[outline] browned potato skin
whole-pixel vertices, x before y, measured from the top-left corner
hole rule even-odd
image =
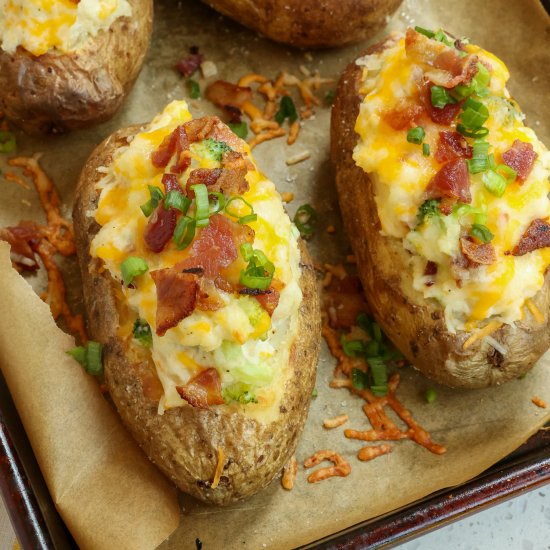
[[[319,48],[338,47],[359,42],[368,38],[385,26],[387,17],[396,11],[403,0],[326,0],[321,2],[317,0],[203,0],[219,12],[256,31],[276,41],[302,48]]]
[[[13,55],[0,50],[0,109],[7,117],[29,134],[59,133],[86,127],[107,120],[113,116],[132,87],[138,75],[148,47],[152,28],[153,10],[153,0],[129,0],[133,13],[131,18],[118,18],[107,31],[100,31],[96,37],[90,39],[81,50],[68,54],[51,51],[37,58],[19,47]]]
[[[136,133],[140,128],[134,127],[116,133],[97,147],[84,166],[77,190],[73,215],[90,337],[104,344],[104,364],[106,380],[112,398],[125,424],[151,460],[182,490],[208,503],[226,505],[251,495],[268,484],[292,456],[305,422],[314,385],[320,342],[320,313],[316,279],[311,261],[305,247],[301,247],[302,261],[301,287],[304,297],[299,313],[298,335],[291,349],[290,368],[292,373],[286,385],[278,419],[270,424],[262,424],[238,412],[218,407],[202,410],[187,406],[167,411],[161,416],[157,414],[158,399],[146,398],[152,375],[151,368],[132,361],[141,352],[129,341],[123,341],[117,336],[120,309],[115,297],[117,284],[102,269],[102,262],[89,254],[90,243],[100,227],[87,213],[96,207],[98,195],[94,187],[101,176],[97,171],[97,167],[109,165],[116,149],[127,144],[127,137]],[[218,488],[211,489],[210,484],[217,466],[217,448],[223,448],[225,455],[224,469]]]
[[[373,315],[386,334],[413,365],[427,376],[447,386],[467,388],[480,388],[498,384],[526,373],[550,345],[550,334],[548,320],[550,277],[547,272],[545,285],[532,300],[546,318],[544,324],[539,324],[529,313],[513,327],[506,325],[491,335],[509,350],[505,356],[480,340],[464,351],[463,344],[471,334],[460,331],[454,334],[447,331],[443,312],[436,302],[427,300],[412,286],[412,274],[407,267],[409,254],[398,239],[381,235],[381,227],[374,198],[374,191],[368,174],[355,164],[352,154],[358,140],[354,128],[362,98],[359,92],[362,71],[353,61],[340,78],[332,113],[331,128],[331,158],[336,170],[336,184],[345,227],[353,248],[367,300]],[[373,46],[368,54],[384,47],[383,43]]]

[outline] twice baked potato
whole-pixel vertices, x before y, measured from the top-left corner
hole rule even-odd
[[[313,0],[259,0],[252,2],[248,0],[203,0],[216,10],[249,28],[273,40],[301,48],[317,48],[338,47],[359,42],[367,39],[385,26],[388,17],[396,11],[403,0],[331,0],[320,2]]]
[[[85,127],[109,119],[116,112],[138,75],[148,46],[152,28],[153,0],[82,0],[78,2],[46,2],[42,0],[17,0],[9,3],[0,14],[0,110],[11,120],[28,133],[58,133]]]
[[[550,346],[550,330],[548,325],[550,244],[549,153],[532,130],[523,125],[523,115],[504,86],[510,74],[500,59],[480,48],[437,31],[407,29],[406,35],[393,35],[349,65],[340,80],[332,115],[331,152],[341,209],[370,308],[386,334],[416,368],[437,381],[450,386],[473,388],[497,384],[524,374]]]
[[[270,482],[292,455],[305,421],[313,388],[320,342],[320,315],[314,270],[296,229],[290,222],[274,185],[257,170],[247,145],[215,116],[192,120],[185,102],[173,102],[143,130],[135,127],[115,133],[95,150],[84,167],[76,194],[74,221],[90,337],[104,344],[104,366],[107,385],[122,419],[152,461],[184,491],[204,501],[224,505],[252,494]]]

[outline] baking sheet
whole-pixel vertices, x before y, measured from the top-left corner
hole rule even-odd
[[[352,418],[346,426],[362,429],[368,425],[361,408],[362,402],[345,391],[328,389],[334,363],[324,346],[317,379],[318,397],[314,400],[297,456],[299,463],[318,449],[333,448],[342,453],[353,467],[348,478],[336,478],[314,485],[307,484],[305,470],[300,466],[295,490],[287,494],[276,481],[255,497],[226,509],[210,508],[182,495],[181,500],[183,516],[179,527],[161,549],[192,548],[199,537],[205,548],[284,548],[301,545],[410,503],[437,490],[462,483],[475,476],[517,447],[550,417],[549,411],[536,408],[530,401],[535,394],[550,402],[550,354],[526,378],[489,390],[466,391],[441,389],[409,369],[403,370],[398,396],[438,443],[448,446],[447,454],[438,457],[406,440],[395,444],[393,453],[364,464],[354,458],[362,444],[344,438],[341,428],[330,432],[322,429],[322,419],[344,412]],[[157,1],[154,37],[145,67],[128,101],[114,120],[90,130],[64,136],[33,139],[18,135],[21,155],[43,150],[42,164],[64,196],[64,214],[69,215],[73,192],[81,165],[96,144],[118,127],[147,121],[169,101],[186,96],[185,81],[172,69],[176,60],[186,55],[190,46],[199,46],[206,58],[215,62],[221,78],[234,81],[247,72],[257,72],[273,78],[284,69],[299,76],[299,65],[319,70],[323,77],[336,77],[364,45],[331,52],[300,52],[262,40],[195,1]],[[404,28],[408,23],[429,27],[443,26],[457,36],[466,36],[503,58],[513,75],[509,87],[528,116],[528,121],[548,145],[550,138],[549,20],[537,0],[518,2],[492,0],[481,3],[470,0],[459,3],[449,1],[407,0],[389,23],[389,28]],[[292,215],[298,205],[308,202],[316,207],[325,225],[332,224],[338,229],[332,236],[321,230],[310,244],[316,261],[337,263],[349,252],[337,210],[334,185],[328,160],[330,112],[325,108],[317,108],[315,120],[306,121],[297,144],[289,148],[283,139],[258,146],[254,152],[261,167],[276,183],[280,191],[291,191],[296,197],[287,208]],[[1,179],[5,199],[0,207],[0,225],[16,224],[20,219],[44,219],[34,193]],[[79,301],[76,263],[70,260],[64,262],[73,300]],[[304,150],[312,151],[311,159],[289,168],[283,160]],[[190,101],[193,114],[216,113],[216,109],[204,101]],[[438,401],[428,406],[422,397],[427,387],[437,387]],[[4,361],[13,342],[5,337],[2,346]],[[6,305],[1,315],[8,321],[12,318]],[[38,287],[43,283],[39,276],[28,279]],[[13,289],[4,283],[2,290],[10,295]],[[14,362],[20,354],[12,353]]]

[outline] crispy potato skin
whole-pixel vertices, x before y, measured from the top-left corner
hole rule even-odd
[[[127,138],[140,129],[136,127],[116,133],[98,146],[84,166],[77,191],[73,215],[90,337],[104,343],[104,361],[106,381],[113,400],[125,424],[151,460],[182,490],[208,503],[225,505],[251,495],[269,483],[293,454],[304,425],[314,385],[320,342],[320,314],[316,278],[306,249],[302,246],[302,273],[300,282],[304,297],[299,313],[299,329],[291,350],[289,367],[291,371],[281,403],[279,417],[271,424],[262,424],[239,413],[216,407],[206,410],[185,406],[167,411],[161,416],[157,414],[158,399],[147,397],[147,374],[142,366],[132,362],[132,344],[117,337],[119,313],[114,292],[117,284],[101,268],[101,261],[90,257],[89,246],[100,226],[86,214],[98,204],[95,183],[101,178],[96,168],[110,164],[115,149],[127,143]],[[218,487],[211,490],[210,485],[217,463],[217,448],[222,448],[225,455],[225,465]]]
[[[358,269],[372,313],[387,335],[414,366],[428,377],[451,387],[478,388],[499,384],[527,372],[550,345],[550,332],[548,326],[550,275],[546,274],[545,285],[532,300],[545,317],[545,324],[539,324],[529,313],[513,326],[506,325],[491,335],[509,350],[504,356],[486,343],[478,341],[464,351],[463,344],[471,333],[461,332],[454,334],[447,331],[443,313],[436,303],[425,299],[412,285],[412,274],[407,267],[409,255],[399,239],[382,235],[372,186],[368,174],[355,164],[352,155],[359,138],[354,129],[362,97],[359,93],[362,70],[353,61],[340,78],[332,114],[331,127],[331,156],[336,172],[336,184],[345,226],[357,259]],[[368,53],[372,53],[384,47],[383,43],[374,46]]]
[[[110,119],[120,106],[138,75],[147,50],[152,28],[153,0],[129,0],[133,11],[132,18],[118,18],[107,31],[100,31],[97,36],[87,41],[83,48],[71,54],[63,54],[53,51],[37,57],[19,47],[13,55],[0,50],[0,111],[29,134],[60,133],[85,127]]]
[[[219,12],[256,31],[276,41],[302,48],[317,48],[338,47],[362,41],[370,37],[386,24],[386,17],[395,12],[403,0],[332,0],[321,2],[317,0],[203,0]]]

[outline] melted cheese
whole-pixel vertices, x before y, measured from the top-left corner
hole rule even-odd
[[[115,279],[121,280],[120,264],[128,256],[144,257],[150,271],[139,278],[133,288],[122,287],[125,299],[137,316],[147,321],[153,330],[153,359],[165,392],[160,404],[160,411],[185,404],[175,388],[186,383],[199,369],[214,366],[219,370],[223,388],[240,383],[253,385],[258,404],[245,405],[246,413],[266,421],[276,417],[285,381],[290,350],[295,335],[297,313],[302,297],[298,282],[300,277],[297,232],[284,211],[281,199],[273,183],[255,168],[246,174],[250,189],[244,196],[254,207],[259,219],[249,225],[256,231],[253,247],[262,250],[276,266],[275,276],[283,285],[278,305],[271,318],[262,308],[253,320],[250,316],[250,303],[258,309],[257,301],[248,297],[219,291],[225,305],[216,311],[195,311],[161,337],[155,335],[156,313],[156,287],[150,275],[151,271],[172,266],[187,257],[191,248],[179,251],[171,241],[160,254],[153,253],[144,245],[143,234],[147,221],[140,208],[149,198],[148,185],[161,186],[162,170],[155,168],[150,160],[152,153],[177,126],[192,119],[185,102],[177,101],[172,103],[124,148],[120,149],[98,186],[101,192],[95,218],[102,227],[91,244],[91,254],[101,259]],[[192,167],[212,167],[217,163],[201,155],[201,148],[191,144]],[[227,278],[238,277],[245,263],[239,258],[223,272]],[[191,167],[179,179],[184,184]],[[253,161],[246,145],[247,158]]]
[[[502,154],[511,147],[515,139],[531,143],[537,156],[532,170],[524,184],[510,183],[501,199],[493,195],[484,186],[481,174],[470,174],[471,206],[487,218],[485,224],[495,236],[492,242],[497,255],[497,264],[470,269],[458,286],[453,275],[452,263],[460,256],[460,239],[473,222],[471,214],[461,217],[455,214],[431,218],[417,228],[417,212],[424,200],[426,186],[441,167],[434,157],[441,131],[454,129],[456,121],[449,127],[431,123],[422,123],[426,135],[423,142],[430,146],[431,156],[423,156],[421,146],[406,142],[407,130],[395,131],[382,118],[383,111],[394,109],[403,98],[414,98],[418,75],[430,67],[406,56],[404,37],[394,37],[392,45],[380,53],[367,56],[357,62],[363,69],[362,92],[364,96],[355,128],[360,137],[354,152],[354,161],[368,173],[374,184],[376,201],[383,234],[402,239],[406,249],[412,253],[411,263],[414,274],[414,287],[426,298],[433,298],[443,307],[449,330],[472,330],[489,318],[510,324],[522,318],[525,301],[536,294],[544,283],[544,274],[549,264],[549,250],[540,249],[520,257],[506,255],[518,242],[534,218],[547,218],[550,214],[549,192],[550,154],[531,129],[524,126],[522,114],[505,87],[509,74],[503,62],[493,55],[474,45],[467,46],[468,53],[475,54],[492,69],[488,96],[478,99],[486,105],[490,115],[485,124],[489,131],[485,140],[489,142],[497,164],[502,163]],[[424,270],[428,260],[439,264],[435,283],[428,286]]]
[[[2,50],[13,54],[19,45],[34,55],[41,55],[53,49],[66,53],[74,51],[80,47],[84,41],[97,35],[99,31],[108,29],[115,20],[123,16],[131,17],[132,11],[127,0],[81,0],[77,2],[69,0],[0,0],[0,43]]]

